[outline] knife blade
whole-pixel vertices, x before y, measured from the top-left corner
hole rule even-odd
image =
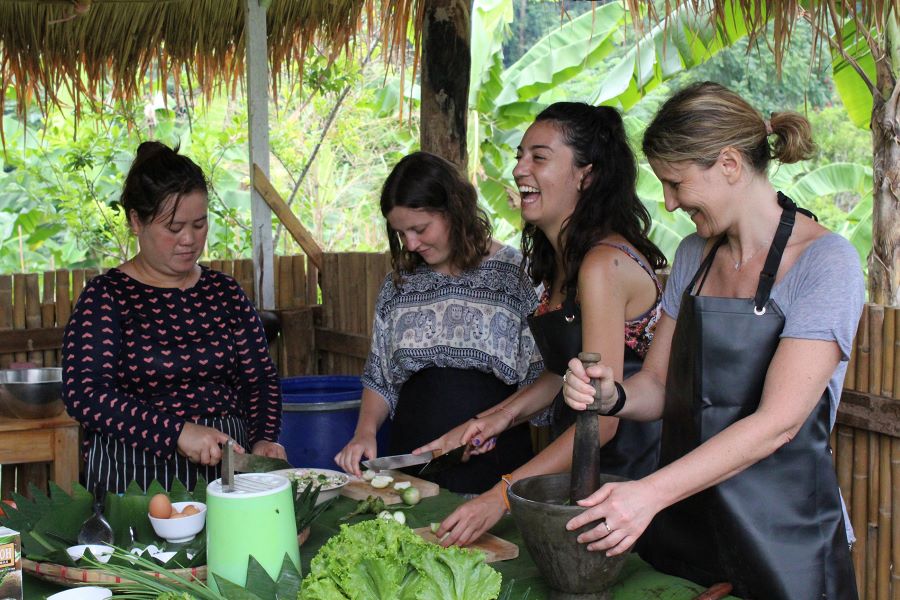
[[[465,454],[466,444],[442,454],[435,456],[420,470],[419,475],[426,475],[436,473],[458,464],[463,460]]]
[[[379,471],[387,469],[399,469],[422,464],[426,465],[420,470],[419,474],[427,474],[441,471],[462,461],[466,446],[462,445],[443,454],[440,450],[424,452],[418,455],[410,454],[395,455],[376,458],[360,462],[368,469]]]
[[[291,469],[294,467],[286,460],[250,454],[241,454],[232,452],[224,454],[230,459],[230,472],[253,473],[261,473],[286,469]],[[223,470],[225,470],[225,466],[223,462]]]
[[[373,459],[361,461],[361,464],[367,468],[375,471],[379,471],[387,469],[397,469],[427,463],[432,460],[434,453],[430,451],[416,455],[412,454],[404,454],[380,457]]]

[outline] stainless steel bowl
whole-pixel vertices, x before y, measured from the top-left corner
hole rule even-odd
[[[55,367],[37,368],[0,370],[0,415],[23,419],[36,419],[53,417],[63,412],[65,408],[62,399],[62,379],[61,368]]]

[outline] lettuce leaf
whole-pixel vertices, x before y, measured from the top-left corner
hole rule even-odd
[[[483,554],[460,548],[445,549],[425,541],[407,527],[392,520],[374,519],[351,525],[342,525],[340,532],[326,543],[311,561],[310,570],[303,583],[298,600],[494,600],[499,596],[501,575],[485,564]]]
[[[468,600],[472,598],[497,598],[500,592],[502,578],[499,573],[485,564],[483,554],[466,550],[456,547],[450,547],[441,552],[422,555],[414,564],[422,575],[418,600]]]

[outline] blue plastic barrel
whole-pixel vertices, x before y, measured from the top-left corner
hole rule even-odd
[[[358,376],[327,375],[282,378],[281,386],[283,397],[282,431],[279,441],[286,449],[289,462],[296,467],[313,467],[335,469],[334,457],[352,437],[356,426],[361,401],[362,385]],[[383,455],[387,440],[388,420],[377,435],[379,453]]]

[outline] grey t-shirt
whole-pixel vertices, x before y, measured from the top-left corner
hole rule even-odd
[[[838,234],[828,233],[813,241],[806,249],[787,273],[773,287],[771,297],[785,314],[785,325],[780,337],[789,338],[836,341],[841,351],[841,361],[829,381],[828,388],[830,403],[830,426],[833,427],[852,345],[865,299],[865,287],[858,254],[851,244]],[[694,234],[684,239],[678,248],[662,301],[662,308],[672,318],[677,319],[682,294],[699,267],[707,240]]]

